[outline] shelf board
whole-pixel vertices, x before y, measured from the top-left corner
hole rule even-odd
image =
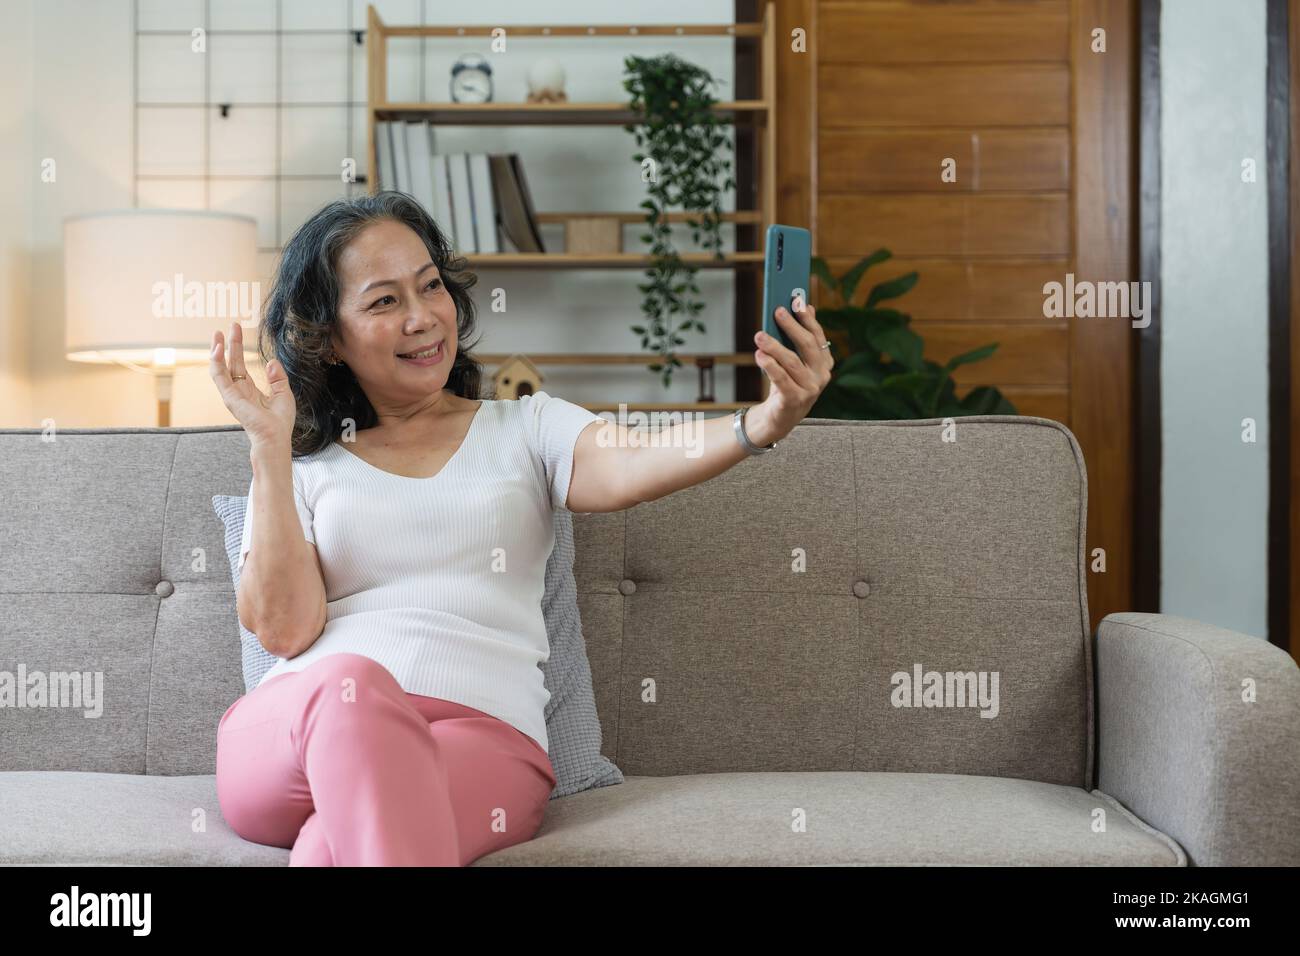
[[[576,102],[542,103],[494,102],[479,104],[447,102],[382,102],[372,106],[373,118],[380,120],[404,119],[409,120],[425,120],[438,125],[624,125],[639,123],[643,117],[641,113],[629,109],[627,103],[611,102]],[[758,119],[766,116],[769,104],[764,100],[720,101],[714,105],[714,112],[724,119]]]
[[[551,253],[464,253],[457,250],[458,254],[464,256],[472,268],[526,268],[593,269],[650,268],[653,263],[653,256],[632,253],[586,254]],[[740,268],[763,265],[764,253],[755,251],[728,253],[718,260],[712,253],[685,253],[679,257],[687,265],[705,269]]]
[[[531,353],[522,352],[517,353],[525,356],[535,365],[646,365],[658,363],[662,358],[654,353]],[[696,358],[712,358],[717,365],[755,365],[754,353],[680,353],[676,356],[682,363],[683,370],[693,368]],[[475,353],[474,358],[483,365],[500,366],[512,357],[512,353]]]
[[[548,212],[536,212],[535,217],[538,222],[547,223],[563,223],[573,219],[615,219],[622,223],[645,223],[647,219],[647,211],[636,211]],[[762,225],[761,211],[756,210],[721,211],[719,218],[722,222],[740,223]],[[663,220],[669,222],[687,222],[690,218],[701,219],[703,214],[683,211],[670,211],[662,215]],[[333,174],[325,175],[321,174],[313,178],[338,178]],[[161,176],[157,178],[177,178]]]
[[[507,26],[495,25],[437,26],[431,25],[391,26],[380,22],[385,36],[456,38],[471,36],[493,37],[495,30],[505,29],[511,37],[581,37],[592,36],[626,38],[645,35],[654,36],[726,36],[758,38],[762,36],[762,24],[758,22],[670,25],[661,23],[649,25],[511,25]]]

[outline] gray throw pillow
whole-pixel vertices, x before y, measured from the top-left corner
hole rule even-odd
[[[573,573],[574,553],[571,512],[566,509],[554,509],[556,544],[545,569],[545,588],[542,607],[550,649],[548,660],[542,665],[544,684],[551,695],[545,710],[550,761],[557,780],[551,799],[592,789],[626,782],[619,768],[600,752],[602,738],[577,604],[576,583]],[[225,527],[225,545],[235,593],[238,589],[240,576],[238,560],[248,496],[214,495],[213,508]],[[251,692],[278,659],[265,650],[255,635],[239,624],[243,673],[246,692]]]

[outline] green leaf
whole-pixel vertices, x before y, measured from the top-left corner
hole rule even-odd
[[[978,348],[954,357],[948,361],[944,367],[945,373],[950,373],[956,368],[961,365],[983,360],[991,356],[1000,344],[995,342]]]
[[[890,258],[891,254],[888,249],[882,248],[861,260],[844,275],[841,280],[841,289],[845,303],[851,302],[862,275],[872,266]],[[874,303],[868,302],[868,308]]]
[[[979,386],[974,388],[961,400],[960,405],[968,414],[999,414],[996,410],[1004,399],[996,388],[988,386]]]
[[[913,394],[917,393],[924,389],[930,384],[931,378],[922,372],[906,372],[886,376],[881,383],[881,387],[902,393]]]
[[[825,260],[817,255],[810,259],[810,267],[812,272],[820,281],[823,287],[832,293],[838,293],[840,288],[839,282],[833,277]],[[820,313],[818,318],[821,323],[822,317]]]
[[[860,418],[874,420],[891,420],[912,419],[918,417],[917,410],[906,397],[877,387],[858,396],[855,402],[855,406]]]
[[[918,370],[922,365],[923,342],[918,335],[902,325],[887,326],[867,329],[866,335],[872,347],[886,354],[909,370]]]
[[[866,302],[866,308],[870,308],[880,301],[891,298],[895,298],[904,294],[915,285],[918,279],[918,273],[914,271],[896,278],[877,284],[871,291]]]
[[[837,382],[845,375],[857,373],[871,376],[873,386],[879,384],[882,376],[880,364],[875,355],[867,351],[852,354],[840,364],[835,373]]]
[[[837,309],[833,308],[818,312],[816,317],[819,324],[825,329],[833,331],[845,331],[851,328],[852,324],[860,318],[861,314],[860,310]]]
[[[851,419],[854,417],[849,406],[838,397],[829,386],[817,398],[809,412],[807,418]]]
[[[836,378],[835,382],[838,387],[850,391],[866,391],[879,387],[879,379],[867,374],[856,372],[854,373],[842,374]]]

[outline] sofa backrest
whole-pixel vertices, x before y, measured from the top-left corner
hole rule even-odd
[[[953,421],[858,422],[807,419],[771,453],[744,461],[712,480],[620,513],[574,515],[576,582],[606,754],[631,776],[767,770],[940,772],[1015,777],[1090,787],[1093,757],[1092,671],[1084,572],[1086,475],[1076,438],[1059,422],[1033,417],[976,416]],[[214,772],[216,723],[243,690],[234,596],[213,494],[246,494],[251,477],[246,435],[234,425],[167,429],[67,429],[45,442],[39,429],[0,429],[0,489],[4,519],[0,572],[6,603],[0,626],[0,770],[73,770],[174,775]],[[85,707],[17,707],[4,688],[42,686],[48,673],[102,675],[101,715],[87,718]]]

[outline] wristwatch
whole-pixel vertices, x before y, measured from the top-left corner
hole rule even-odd
[[[738,441],[750,455],[758,455],[776,447],[776,441],[767,446],[756,446],[749,438],[744,430],[743,419],[747,409],[743,407],[735,410],[733,417],[733,429]]]

